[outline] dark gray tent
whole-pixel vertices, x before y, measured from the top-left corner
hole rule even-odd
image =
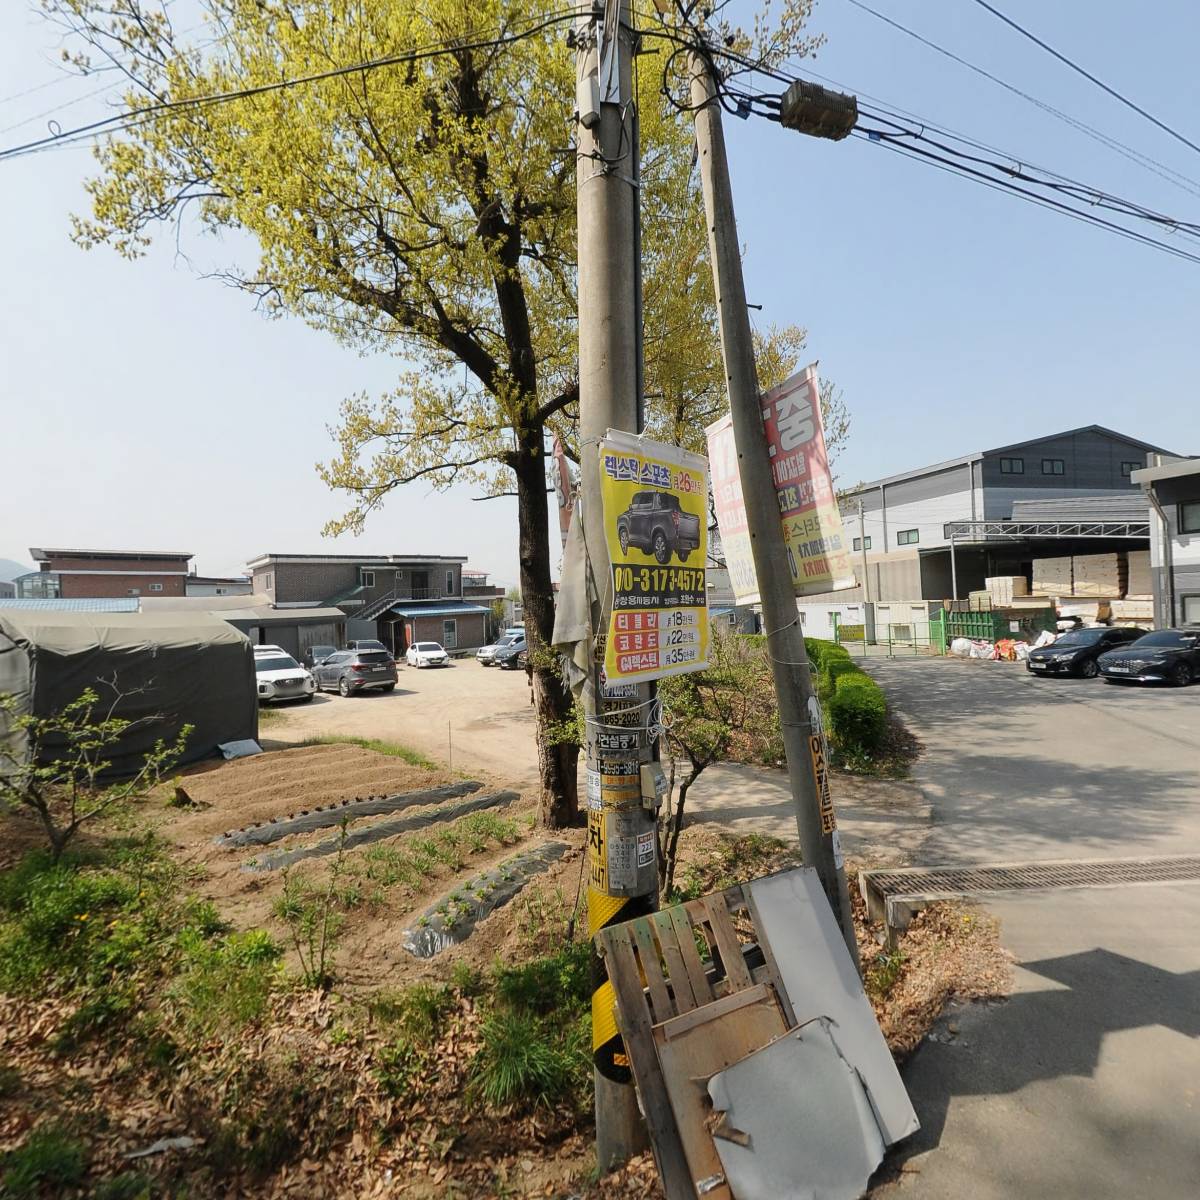
[[[98,692],[105,711],[115,686],[124,695],[114,715],[137,722],[112,758],[114,774],[139,770],[142,757],[159,738],[172,742],[184,724],[194,725],[183,761],[190,762],[212,755],[219,743],[257,737],[258,710],[252,646],[244,635],[217,617],[199,613],[115,613],[68,611],[21,611],[0,608],[0,692],[17,696],[20,712],[46,716],[75,699],[89,686]],[[0,738],[16,736],[0,714]]]

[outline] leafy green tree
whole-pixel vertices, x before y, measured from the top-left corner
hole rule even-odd
[[[550,432],[570,443],[577,418],[575,259],[575,162],[568,143],[576,76],[562,11],[529,0],[200,0],[207,38],[187,41],[160,0],[42,0],[49,12],[84,42],[74,60],[82,70],[115,67],[132,81],[124,103],[135,120],[98,151],[100,175],[89,183],[93,214],[76,222],[76,237],[85,247],[105,242],[130,257],[142,253],[156,231],[193,217],[205,231],[242,231],[258,246],[257,262],[231,266],[220,274],[273,314],[294,314],[359,350],[390,350],[406,361],[392,394],[345,400],[335,431],[336,451],[319,473],[348,503],[325,532],[357,531],[396,487],[418,478],[442,488],[458,481],[517,498],[521,594],[531,650],[547,644],[554,624],[544,450]],[[641,186],[646,279],[656,280],[679,230],[703,230],[702,206],[693,178],[691,125],[661,96],[662,70],[647,69],[639,58],[638,106],[644,157]],[[575,817],[577,746],[538,736],[543,822],[559,826]],[[687,328],[695,301],[664,273],[662,288],[647,287],[646,344],[669,348],[673,331]],[[755,27],[756,42],[776,61],[811,47],[800,31],[811,0],[789,0],[778,17]],[[548,658],[533,655],[533,698],[539,734],[567,718],[572,701]],[[648,372],[647,393],[695,391],[685,380],[660,388]],[[382,61],[388,66],[344,72],[346,65]],[[180,106],[138,116],[164,100]],[[221,103],[186,103],[218,94]],[[313,77],[298,87],[279,81]]]
[[[739,761],[778,762],[783,754],[771,670],[763,640],[734,634],[715,634],[712,640],[710,666],[705,670],[661,680],[658,687],[668,723],[666,742],[669,756],[670,794],[661,815],[658,829],[660,889],[665,898],[671,892],[688,792],[702,773],[712,764],[735,758]]]
[[[95,689],[88,688],[57,712],[42,716],[22,712],[17,697],[0,693],[0,809],[28,809],[37,816],[47,836],[55,862],[81,827],[117,805],[141,797],[154,788],[182,756],[193,727],[185,724],[172,744],[160,738],[142,760],[135,774],[118,780],[111,779],[112,755],[133,729],[159,719],[151,716],[130,720],[117,715],[121,704],[130,694],[119,691],[114,680],[106,684],[113,696],[104,703]]]

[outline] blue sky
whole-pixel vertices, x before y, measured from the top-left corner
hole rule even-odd
[[[90,154],[76,147],[2,164],[5,237],[0,240],[0,388],[4,397],[4,502],[0,556],[28,561],[28,546],[51,544],[192,550],[202,573],[234,571],[260,551],[460,552],[507,584],[516,578],[515,508],[509,499],[475,504],[468,490],[439,496],[418,485],[395,495],[361,538],[322,542],[319,527],[339,506],[312,471],[329,447],[326,427],[346,393],[387,389],[398,364],[387,357],[361,358],[295,321],[265,321],[237,292],[197,277],[167,236],[146,260],[130,264],[103,249],[85,253],[69,242],[69,214],[83,209]],[[811,355],[843,389],[855,423],[838,471],[843,480],[872,478],[985,447],[1095,421],[1182,452],[1200,453],[1196,320],[1200,269],[858,142],[820,143],[758,120],[726,122],[750,301],[764,305],[756,319],[806,325]],[[1200,220],[1200,196],[1172,186],[840,0],[820,0],[811,25],[829,38],[811,67],[845,85],[1038,163],[1186,219]],[[1200,141],[1200,78],[1194,69],[1200,10],[1179,0],[1154,5],[1154,22],[1111,0],[1003,0],[1003,10],[1196,141]],[[968,0],[870,0],[879,9],[1045,100],[1200,182],[1200,157],[1101,93]],[[54,32],[21,0],[0,10],[0,98],[57,76]],[[8,128],[96,89],[93,80],[71,80],[0,104],[0,146],[40,134],[48,117]],[[102,98],[84,99],[51,115],[67,127],[105,114]],[[197,257],[233,259],[240,247],[204,242]]]

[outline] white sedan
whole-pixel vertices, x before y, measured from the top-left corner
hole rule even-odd
[[[430,666],[448,666],[449,656],[443,646],[435,642],[417,642],[410,646],[406,653],[406,661],[408,665],[420,668]]]

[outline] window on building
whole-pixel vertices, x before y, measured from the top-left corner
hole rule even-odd
[[[126,592],[130,596],[136,596],[140,595],[140,588],[131,588]]]
[[[1126,478],[1130,477],[1133,471],[1141,469],[1144,464],[1134,461],[1123,461],[1121,464],[1121,475]]]
[[[1057,458],[1043,458],[1041,462],[1041,470],[1043,475],[1048,475],[1061,476],[1065,474],[1065,460]]]
[[[1181,596],[1182,612],[1182,621],[1186,624],[1200,623],[1200,594]]]
[[[853,551],[861,551],[865,545],[865,549],[870,550],[872,545],[872,540],[869,534],[865,538],[855,537],[853,540]]]
[[[266,590],[273,590],[273,573],[267,573],[264,577],[264,586]]]
[[[446,591],[447,595],[455,595],[454,574],[453,570],[447,570],[446,575]]]
[[[1023,458],[1003,457],[1000,460],[1000,468],[1001,474],[1024,474],[1024,462]]]
[[[900,530],[897,534],[897,543],[900,545],[911,545],[919,543],[919,529],[910,529],[908,530]]]
[[[1179,504],[1178,515],[1178,530],[1182,534],[1200,533],[1200,500],[1183,502]]]
[[[218,586],[215,590],[215,595],[226,595],[226,589]]]
[[[361,573],[361,583],[364,588],[375,588],[375,572],[364,570]]]
[[[446,650],[457,648],[457,622],[453,619],[447,619],[442,622],[443,626],[442,645]]]
[[[150,583],[149,586],[149,591],[154,592],[163,592],[163,583]]]

